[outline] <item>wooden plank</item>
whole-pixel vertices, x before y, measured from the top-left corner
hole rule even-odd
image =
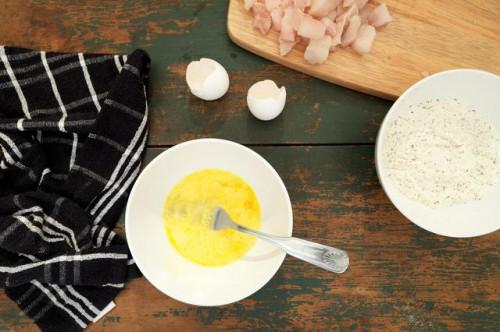
[[[427,75],[448,69],[463,68],[476,68],[500,74],[500,35],[500,21],[497,16],[500,11],[500,2],[495,0],[447,1],[422,0],[414,1],[385,0],[394,19],[389,25],[378,30],[372,53],[361,56],[350,49],[342,49],[335,52],[320,66],[309,65],[303,58],[305,42],[285,57],[280,56],[278,44],[279,33],[272,30],[266,37],[252,27],[252,15],[244,9],[243,0],[230,0],[228,16],[228,31],[231,39],[242,47],[271,60],[312,76],[367,93],[394,100],[411,85]]]
[[[249,330],[253,331],[300,330],[329,331],[333,330],[432,331],[460,330],[471,331],[493,331],[497,329],[500,318],[498,286],[500,282],[499,232],[473,239],[454,239],[437,236],[416,227],[395,210],[380,188],[373,165],[373,147],[343,147],[259,147],[254,149],[266,158],[281,174],[291,196],[294,212],[294,235],[344,248],[351,256],[351,266],[344,275],[331,274],[289,257],[275,277],[263,289],[246,300],[225,307],[205,308],[182,304],[163,295],[142,278],[129,283],[116,299],[117,307],[101,321],[91,326],[87,331],[161,331],[168,327],[174,331]],[[27,318],[18,312],[16,305],[0,294],[0,330],[21,331],[36,330]],[[150,149],[146,152],[148,161],[162,150]]]
[[[150,128],[149,145],[170,145],[194,138],[207,137],[228,138],[245,144],[322,143],[373,143],[382,119],[391,103],[312,78],[268,61],[241,49],[228,39],[226,29],[227,3],[217,0],[152,1],[148,0],[134,1],[121,5],[107,1],[63,2],[57,1],[34,1],[21,0],[3,2],[0,14],[0,44],[59,51],[116,52],[128,52],[138,47],[146,49],[153,59],[150,86]],[[228,94],[218,102],[204,102],[192,97],[184,81],[184,73],[188,62],[204,56],[216,59],[227,68],[232,82]],[[253,82],[268,78],[275,80],[278,84],[286,86],[288,94],[288,103],[282,116],[272,122],[261,122],[251,116],[246,106],[246,92]]]

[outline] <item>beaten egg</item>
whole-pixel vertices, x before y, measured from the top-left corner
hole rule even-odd
[[[213,213],[216,207],[220,207],[226,210],[233,220],[242,225],[252,229],[259,229],[261,222],[260,205],[252,188],[241,178],[230,172],[214,169],[206,169],[189,174],[176,184],[166,198],[163,215],[165,231],[170,242],[177,252],[189,261],[205,266],[217,267],[234,262],[247,253],[256,241],[255,237],[232,230],[213,231],[210,227]]]

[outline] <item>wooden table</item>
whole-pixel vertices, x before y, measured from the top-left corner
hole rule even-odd
[[[444,331],[449,330],[492,331],[500,329],[500,232],[473,239],[453,239],[433,235],[410,223],[392,206],[379,185],[374,168],[374,140],[381,120],[392,103],[314,79],[269,62],[240,49],[228,40],[225,24],[227,3],[219,0],[176,0],[111,2],[107,1],[17,1],[0,0],[0,44],[60,51],[117,52],[126,53],[139,47],[148,51],[152,58],[150,132],[146,161],[170,146],[189,139],[204,137],[219,137],[246,144],[264,156],[281,174],[292,198],[295,235],[347,249],[351,258],[351,265],[347,273],[337,276],[288,257],[277,275],[261,290],[246,300],[225,307],[203,308],[180,303],[161,294],[143,278],[131,281],[116,299],[117,307],[87,331],[152,331],[249,330],[254,331],[295,330],[367,330]],[[194,99],[183,80],[187,62],[202,56],[218,59],[228,69],[232,82],[229,93],[221,100],[209,103]],[[251,116],[246,107],[246,92],[251,83],[268,77],[287,87],[288,101],[283,115],[270,123],[259,122]],[[5,295],[0,294],[0,331],[37,331],[36,327]]]

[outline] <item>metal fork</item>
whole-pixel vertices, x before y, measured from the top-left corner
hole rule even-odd
[[[219,207],[215,209],[211,225],[212,230],[231,229],[252,235],[258,238],[272,243],[279,246],[290,255],[329,271],[337,273],[342,273],[346,271],[349,265],[349,258],[346,252],[342,250],[324,245],[293,237],[284,237],[267,234],[244,227],[234,222],[225,210]]]

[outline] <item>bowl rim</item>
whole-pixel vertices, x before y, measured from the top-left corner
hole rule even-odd
[[[394,199],[388,192],[386,188],[387,182],[387,178],[383,178],[381,175],[380,170],[383,166],[381,160],[382,149],[381,145],[382,135],[386,130],[391,114],[395,112],[395,110],[403,101],[406,97],[421,86],[438,77],[456,74],[459,73],[472,73],[491,77],[500,80],[500,76],[493,73],[478,69],[468,68],[461,68],[455,69],[441,71],[428,76],[420,80],[412,85],[397,99],[386,113],[377,133],[375,145],[375,167],[378,178],[384,192],[394,207],[407,219],[415,225],[431,233],[452,238],[469,238],[481,236],[495,232],[500,228],[488,232],[474,235],[454,236],[433,230],[413,220],[403,211],[399,208]]]
[[[279,174],[271,164],[263,157],[255,151],[244,145],[230,140],[215,138],[200,138],[186,141],[177,144],[163,151],[151,160],[140,173],[135,182],[128,197],[125,212],[125,220],[124,224],[128,247],[132,257],[145,279],[159,291],[163,294],[182,303],[204,307],[225,306],[243,300],[251,296],[268,284],[280,269],[287,255],[285,252],[281,252],[282,257],[276,263],[273,270],[269,269],[269,274],[267,279],[250,293],[241,298],[229,301],[224,301],[219,303],[211,304],[196,303],[193,301],[187,301],[173,296],[165,292],[153,282],[149,278],[141,267],[142,263],[136,260],[135,250],[129,239],[131,235],[129,232],[130,227],[127,227],[131,222],[129,218],[131,206],[131,202],[137,189],[138,184],[143,177],[147,176],[148,170],[162,158],[166,155],[180,149],[190,145],[205,142],[210,143],[225,144],[234,146],[248,152],[261,162],[264,166],[270,170],[272,175],[277,179],[281,190],[285,193],[287,210],[289,217],[287,235],[292,237],[293,229],[293,209],[289,193],[282,179]]]

